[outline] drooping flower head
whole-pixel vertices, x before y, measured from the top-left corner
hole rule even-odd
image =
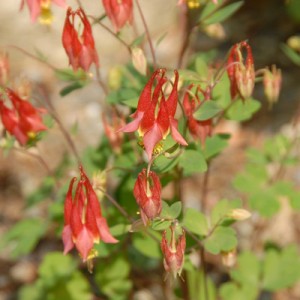
[[[55,4],[64,8],[66,8],[66,4],[65,0],[22,0],[20,9],[24,9],[23,8],[25,4],[26,3],[30,12],[31,20],[33,22],[35,22],[38,18],[39,16],[39,21],[43,24],[49,24],[52,22],[53,18],[51,10],[51,5],[52,1]]]
[[[64,254],[68,253],[75,245],[84,262],[91,259],[96,256],[96,251],[93,249],[94,243],[99,243],[101,240],[107,243],[116,243],[118,242],[111,234],[108,227],[106,219],[102,215],[101,207],[96,194],[89,180],[82,167],[80,167],[80,179],[77,184],[74,197],[72,195],[74,183],[78,178],[73,178],[70,183],[68,191],[66,196],[64,208],[64,218],[65,222],[62,237],[64,245]]]
[[[205,120],[201,121],[194,118],[193,114],[197,108],[201,110],[201,104],[206,101],[210,101],[210,94],[209,89],[206,91],[202,91],[202,89],[198,86],[193,97],[190,92],[194,85],[190,85],[184,96],[183,105],[184,111],[187,118],[187,123],[189,131],[194,139],[199,139],[204,146],[206,138],[212,134],[212,119]],[[204,100],[200,100],[199,92],[203,92]]]
[[[246,99],[250,97],[253,91],[255,82],[255,73],[252,52],[250,45],[244,40],[243,42],[235,44],[230,51],[227,63],[227,71],[230,82],[231,99],[234,99],[238,94],[243,98],[241,99]],[[246,59],[243,58],[242,50],[246,50]]]
[[[98,55],[95,48],[95,44],[92,32],[92,29],[87,17],[82,8],[77,9],[79,10],[74,11],[69,7],[67,11],[65,22],[63,30],[62,40],[63,46],[69,58],[69,63],[75,71],[79,68],[81,68],[85,71],[88,71],[93,62],[99,68],[99,62]],[[76,19],[80,21],[82,28],[82,32],[81,35],[75,27],[75,23]]]
[[[159,215],[161,211],[162,207],[161,196],[161,186],[160,181],[158,176],[155,172],[151,171],[147,175],[147,170],[143,169],[139,174],[134,187],[133,193],[137,203],[139,205],[141,217],[145,226],[148,226],[148,221],[153,219]]]
[[[279,97],[282,81],[282,79],[281,70],[275,67],[277,66],[273,65],[271,69],[270,71],[267,67],[264,72],[263,80],[264,90],[265,95],[271,108],[274,103],[276,103]]]
[[[168,242],[167,235],[167,231],[164,231],[162,236],[161,247],[164,257],[164,267],[166,271],[172,273],[173,277],[176,278],[177,274],[180,276],[183,267],[184,261],[184,256],[186,244],[185,232],[182,228],[182,234],[178,237],[176,237],[176,230],[175,225],[170,225],[170,231],[171,231],[169,240]]]
[[[167,80],[164,69],[158,69],[153,74],[147,83],[142,92],[139,99],[137,109],[132,116],[134,120],[120,129],[120,131],[127,132],[131,132],[138,131],[139,136],[142,138],[145,149],[150,160],[155,148],[161,140],[165,139],[170,132],[175,141],[182,145],[188,145],[178,130],[178,122],[175,118],[176,108],[177,110],[178,94],[177,88],[179,76],[177,71],[174,71],[175,77],[172,90],[167,99],[165,99],[165,95],[162,89]],[[157,85],[153,84],[157,78]],[[152,92],[153,85],[156,86]]]
[[[119,32],[126,23],[132,24],[133,16],[133,4],[132,0],[102,0],[102,1],[106,14],[111,21],[113,25],[116,32]]]
[[[0,112],[1,118],[3,125],[7,131],[17,139],[21,145],[26,144],[28,140],[34,138],[38,132],[46,130],[47,128],[42,121],[41,113],[45,112],[45,110],[36,108],[28,101],[23,100],[14,92],[10,89],[8,87],[5,91],[5,95],[0,95]],[[11,103],[11,108],[10,108],[4,104],[5,98],[9,99]]]

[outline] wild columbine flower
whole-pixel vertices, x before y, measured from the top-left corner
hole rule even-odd
[[[142,220],[145,226],[147,226],[149,221],[159,216],[162,208],[161,195],[161,186],[160,181],[158,176],[155,172],[151,171],[147,175],[147,170],[143,169],[139,174],[135,184],[133,192],[135,197],[136,201],[140,208],[140,212]]]
[[[205,120],[201,121],[194,118],[193,114],[197,108],[201,109],[201,104],[205,101],[209,101],[210,97],[210,89],[204,92],[202,91],[200,87],[197,87],[194,97],[189,93],[194,85],[190,85],[184,96],[183,103],[183,107],[185,114],[187,118],[187,123],[189,131],[194,139],[199,139],[204,146],[206,138],[212,134],[212,119]],[[199,92],[203,92],[204,98],[202,102],[199,96]]]
[[[177,89],[179,76],[177,71],[174,71],[175,77],[172,90],[167,100],[165,100],[165,96],[162,90],[163,86],[167,80],[164,69],[158,69],[153,74],[146,85],[141,94],[139,100],[136,112],[132,116],[134,120],[118,130],[125,132],[131,132],[138,131],[139,136],[143,139],[143,144],[149,159],[151,159],[153,152],[161,140],[165,139],[170,132],[175,141],[182,145],[187,145],[187,143],[178,131],[178,122],[174,117],[176,112],[178,99],[178,94]],[[158,82],[153,91],[152,90],[156,77]]]
[[[126,23],[132,24],[133,18],[133,4],[132,0],[102,0],[102,1],[106,14],[111,21],[113,25],[116,32],[119,32]]]
[[[273,104],[277,102],[281,88],[282,80],[281,70],[277,69],[275,65],[273,65],[271,69],[271,72],[270,70],[266,68],[264,72],[263,80],[264,90],[265,95],[270,105],[271,108]]]
[[[53,18],[51,10],[51,5],[52,1],[55,4],[64,8],[66,8],[66,4],[65,0],[22,0],[20,9],[22,10],[24,7],[25,3],[26,3],[29,9],[31,17],[31,22],[35,22],[39,16],[39,21],[43,24],[49,24],[52,22]]]
[[[7,107],[4,103],[4,95],[0,95],[0,113],[3,124],[6,130],[18,140],[20,144],[25,145],[29,139],[35,138],[38,132],[46,130],[47,128],[42,121],[41,113],[45,112],[45,110],[33,107],[31,103],[27,101],[23,100],[15,93],[11,89],[7,88],[5,93],[8,99],[10,100],[12,108]]]
[[[166,271],[172,273],[173,277],[176,278],[177,274],[180,276],[184,263],[184,254],[186,245],[186,241],[185,234],[184,230],[182,228],[182,233],[176,240],[176,230],[175,225],[170,225],[171,234],[170,239],[168,243],[167,237],[167,233],[166,229],[163,233],[161,244],[161,248],[164,256],[164,267]]]
[[[77,9],[79,10],[74,11],[69,7],[67,11],[65,22],[63,30],[62,40],[63,46],[69,58],[69,63],[75,71],[79,68],[81,68],[85,71],[88,71],[93,62],[99,68],[99,62],[98,55],[95,48],[95,44],[92,32],[91,26],[82,8]],[[77,16],[81,22],[82,30],[81,36],[75,28],[75,20]]]
[[[99,243],[102,240],[107,243],[115,243],[119,242],[111,235],[106,219],[102,215],[101,208],[95,192],[89,180],[82,167],[80,167],[80,178],[76,188],[74,198],[72,195],[74,184],[77,178],[76,177],[71,180],[65,201],[64,210],[64,218],[65,222],[62,237],[64,245],[64,254],[68,253],[75,245],[84,262],[88,260],[88,264],[97,254],[96,250],[93,247],[95,243]]]
[[[234,99],[238,94],[243,98],[241,99],[246,99],[250,97],[253,91],[255,82],[255,73],[252,52],[251,48],[247,42],[243,41],[243,42],[235,44],[230,51],[227,63],[227,71],[230,82],[231,99]],[[246,52],[246,57],[244,61],[242,52],[243,48]]]

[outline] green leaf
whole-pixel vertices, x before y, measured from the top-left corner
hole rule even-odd
[[[61,90],[59,94],[62,96],[62,97],[67,95],[77,89],[80,89],[85,86],[85,83],[77,81],[78,82],[75,82],[65,87]]]
[[[186,227],[188,230],[198,235],[204,236],[207,235],[208,231],[208,225],[206,217],[204,214],[192,208],[188,208],[185,210],[184,217],[182,222],[182,226]]]
[[[143,33],[143,34],[139,36],[131,43],[130,47],[133,48],[131,47],[136,47],[142,44],[145,37],[145,33]]]
[[[202,22],[206,25],[214,24],[215,23],[219,23],[225,20],[235,13],[244,3],[244,1],[238,1],[228,5],[223,8],[221,8],[214,13],[209,17],[205,18],[206,19]]]
[[[158,173],[165,173],[173,169],[177,164],[179,160],[179,156],[170,159],[163,155],[160,155],[159,157],[155,159],[153,167],[154,171]]]
[[[141,237],[136,235],[133,240],[133,245],[139,252],[148,257],[153,258],[159,258],[161,257],[161,253],[159,248],[159,244],[154,240],[151,237],[147,236]]]
[[[193,115],[195,119],[202,121],[210,119],[214,117],[223,110],[220,108],[216,102],[212,101],[205,101]]]
[[[296,283],[300,278],[300,264],[299,253],[296,246],[292,245],[280,252],[273,249],[268,250],[264,259],[263,264],[263,287],[267,290],[271,291],[275,291],[286,288],[290,287]]]
[[[8,231],[4,235],[1,242],[0,249],[10,245],[14,245],[13,246],[10,253],[13,258],[16,258],[29,253],[34,249],[37,244],[39,240],[45,233],[47,228],[47,224],[43,221],[39,219],[27,219],[19,222]]]
[[[162,202],[162,210],[160,216],[161,218],[170,219],[177,219],[181,212],[182,207],[182,203],[180,201],[173,203],[170,207],[167,202],[163,201]]]
[[[228,141],[229,136],[228,135],[220,134],[216,134],[211,137],[207,137],[205,142],[204,155],[206,160],[207,160],[214,157],[220,153],[221,153],[223,149],[225,149],[228,144],[227,139]]]
[[[257,288],[260,282],[261,267],[261,263],[260,262],[255,255],[250,252],[243,252],[243,253],[239,255],[237,262],[237,268],[231,271],[231,275],[234,280],[240,284],[249,286],[255,289]]]
[[[236,208],[240,208],[241,206],[241,200],[237,199],[238,200],[230,200],[232,201],[226,200],[225,199],[220,201],[213,207],[211,214],[211,226],[214,226],[230,212],[234,209]]]
[[[74,81],[85,80],[89,77],[87,77],[87,73],[81,69],[79,69],[75,72],[71,69],[56,69],[55,72],[56,77],[60,80],[69,82]]]
[[[241,286],[236,284],[232,282],[230,282],[223,284],[220,288],[220,294],[222,298],[222,300],[242,300],[240,299],[247,300],[256,300],[258,296],[259,288],[255,289],[251,286],[243,285]]]
[[[199,151],[188,149],[184,151],[184,152],[180,157],[179,161],[179,165],[183,170],[183,172],[184,176],[188,176],[194,173],[201,173],[207,171],[207,164],[203,154]]]
[[[170,226],[172,223],[172,221],[164,220],[154,220],[151,225],[151,227],[153,230],[160,231],[165,230],[170,227]]]
[[[223,251],[223,252],[227,252],[233,250],[237,245],[237,240],[235,231],[231,228],[230,227],[218,226],[208,238],[204,240],[204,246],[206,250],[207,251],[213,254],[218,254]]]
[[[271,217],[276,213],[279,211],[280,207],[277,194],[270,188],[266,188],[257,190],[255,190],[251,195],[249,198],[249,203],[251,208],[254,210],[258,211],[262,216],[267,217]]]
[[[226,117],[231,120],[240,121],[245,121],[251,119],[254,114],[255,113],[260,109],[261,105],[261,103],[257,100],[250,98],[245,100],[244,101],[240,99],[235,101],[231,106],[226,113]]]

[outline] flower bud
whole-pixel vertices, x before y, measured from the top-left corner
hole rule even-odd
[[[234,266],[236,264],[237,258],[236,249],[234,249],[228,252],[223,252],[221,253],[222,263],[225,266],[230,268]]]
[[[252,214],[248,211],[244,209],[240,209],[236,208],[238,209],[234,209],[227,215],[228,217],[233,219],[237,221],[242,221],[248,219],[251,215]]]
[[[147,67],[147,61],[144,53],[142,49],[138,47],[134,47],[130,50],[132,50],[131,55],[133,65],[136,70],[143,75],[146,75]]]
[[[282,80],[281,70],[277,69],[275,65],[273,65],[271,69],[271,72],[269,69],[265,69],[263,80],[264,90],[265,95],[270,105],[271,108],[273,104],[277,102],[281,88]]]
[[[298,36],[294,35],[296,36],[291,36],[287,41],[288,46],[294,50],[298,52],[300,52],[300,38],[299,34]]]
[[[176,234],[175,229],[173,224],[170,228],[171,232],[169,243],[166,236],[166,231],[163,232],[162,240],[161,243],[161,247],[164,257],[164,267],[167,272],[171,272],[174,278],[176,278],[177,274],[180,276],[184,263],[184,255],[186,244],[185,232],[182,229],[182,234],[178,237],[176,242]]]
[[[139,174],[133,190],[134,196],[136,201],[140,208],[141,217],[145,226],[148,225],[148,222],[156,217],[160,214],[162,208],[161,195],[161,186],[159,178],[155,172],[151,171],[147,175],[147,170],[143,169]]]

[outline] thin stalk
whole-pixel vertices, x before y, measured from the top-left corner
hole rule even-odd
[[[14,49],[18,51],[35,60],[46,65],[48,67],[54,71],[55,71],[58,69],[43,59],[36,56],[17,46],[11,45],[9,45],[6,47]]]
[[[122,44],[125,46],[129,53],[130,55],[132,51],[131,50],[130,45],[128,45],[123,39],[122,40],[118,34],[117,34],[107,26],[104,24],[98,19],[94,17],[89,15],[88,17],[92,19],[93,19],[93,20],[95,24],[99,24],[99,25],[113,36]]]
[[[208,295],[208,282],[207,278],[208,276],[207,271],[207,267],[205,259],[205,254],[204,247],[201,247],[200,250],[201,266],[202,266],[204,283],[204,300],[209,300]]]
[[[80,0],[76,0],[77,5],[82,8],[83,8],[83,6]]]
[[[50,114],[56,122],[59,127],[69,146],[74,155],[77,160],[78,164],[81,165],[81,161],[77,150],[75,145],[71,137],[61,121],[56,110],[47,94],[41,86],[40,89],[44,97],[46,103],[50,109],[48,110]]]
[[[148,41],[152,57],[153,62],[153,66],[155,70],[157,68],[157,64],[156,59],[154,48],[150,34],[145,18],[139,3],[139,0],[135,0],[140,16],[142,20],[142,21],[145,31]]]

